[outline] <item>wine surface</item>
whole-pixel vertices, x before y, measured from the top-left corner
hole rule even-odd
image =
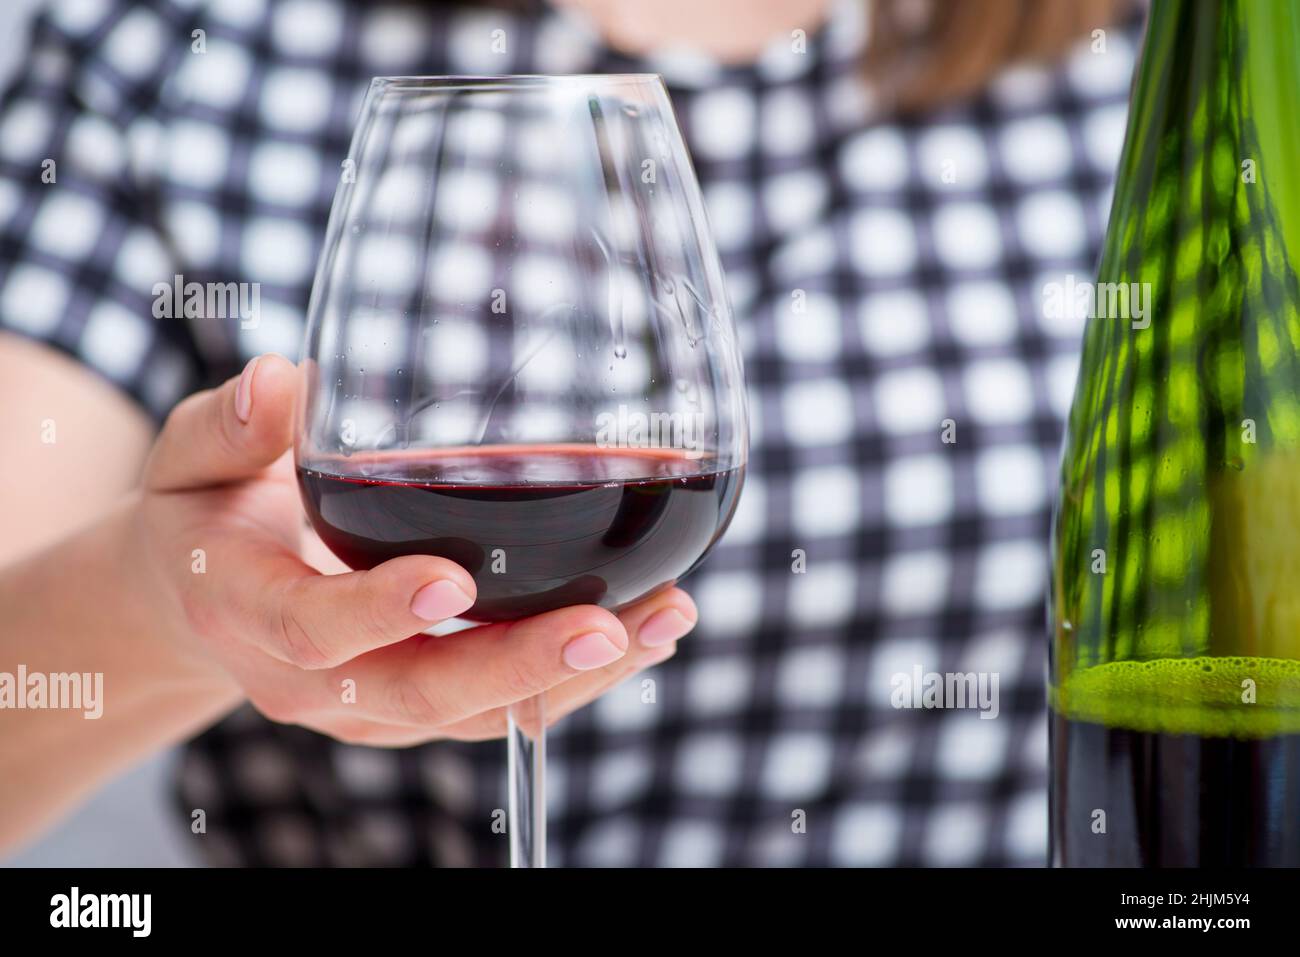
[[[1074,671],[1052,695],[1052,864],[1071,866],[1223,867],[1234,866],[1300,866],[1300,661],[1252,657],[1196,658],[1114,662]]]
[[[445,557],[467,569],[475,577],[479,599],[464,617],[480,621],[511,620],[575,604],[594,604],[616,609],[680,580],[706,555],[731,519],[743,480],[743,467],[726,469],[706,459],[692,460],[675,451],[602,449],[592,446],[499,446],[471,449],[394,453],[317,463],[297,470],[310,521],[326,545],[349,567],[366,570],[395,557],[417,554]],[[340,474],[343,468],[365,474]]]

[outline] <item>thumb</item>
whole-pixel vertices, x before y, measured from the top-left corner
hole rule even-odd
[[[174,408],[161,431],[144,470],[144,486],[153,491],[174,491],[221,484],[253,476],[279,458],[292,442],[293,410],[298,381],[297,369],[283,356],[268,354],[252,358],[239,377],[230,379],[217,388],[193,394]]]

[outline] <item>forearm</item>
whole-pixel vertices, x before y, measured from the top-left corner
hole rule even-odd
[[[132,558],[132,501],[128,499],[92,526],[54,546],[0,568],[0,849],[32,838],[107,779],[155,751],[182,740],[221,717],[241,700],[237,687],[208,664],[183,652],[186,645],[167,633],[172,617],[159,612],[160,600]],[[79,702],[52,686],[39,694],[51,674],[77,677],[75,687],[92,693],[76,707],[51,707]],[[16,686],[21,668],[27,677],[25,686]],[[66,693],[73,684],[56,683]]]
[[[153,428],[143,412],[105,380],[45,346],[0,331],[0,406],[6,411],[0,426],[4,466],[0,471],[0,501],[6,509],[0,544],[0,568],[19,560],[98,520],[127,492],[137,486],[140,468],[153,440]]]

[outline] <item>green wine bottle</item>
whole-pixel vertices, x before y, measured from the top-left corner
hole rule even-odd
[[[1300,3],[1295,0],[1153,0],[1131,102],[1127,133],[1067,431],[1053,531],[1049,672],[1052,768],[1050,804],[1051,863],[1069,866],[1300,866],[1300,282]]]

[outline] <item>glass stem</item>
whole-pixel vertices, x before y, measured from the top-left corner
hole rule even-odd
[[[546,867],[545,722],[544,693],[513,704],[508,707],[508,752],[510,863],[512,868]],[[524,729],[536,729],[530,738]]]

